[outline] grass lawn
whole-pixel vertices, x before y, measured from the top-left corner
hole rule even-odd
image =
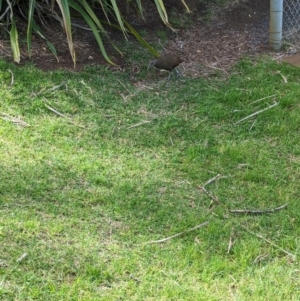
[[[99,67],[89,68],[79,73],[60,71],[44,73],[31,66],[20,67],[0,61],[0,206],[0,299],[5,301],[18,300],[85,300],[196,300],[299,300],[300,293],[299,254],[300,210],[299,193],[300,171],[300,72],[297,68],[275,62],[268,58],[263,58],[258,61],[243,60],[232,70],[229,78],[216,77],[165,81],[154,77],[152,69],[147,75],[144,69],[138,80],[144,81],[144,85],[137,86],[130,81],[128,73],[114,73]],[[285,204],[286,208],[267,214],[232,214],[229,210],[266,210],[276,208]],[[210,223],[163,242],[153,242],[190,229],[207,221]],[[205,185],[206,193],[201,186],[218,175],[217,179]],[[254,113],[253,117],[241,120]]]

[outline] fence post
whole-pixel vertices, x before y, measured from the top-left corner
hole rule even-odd
[[[270,0],[270,15],[269,36],[269,44],[271,48],[275,51],[279,51],[281,47],[282,33],[282,27],[283,7],[283,0]]]

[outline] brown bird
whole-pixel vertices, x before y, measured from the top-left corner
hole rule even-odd
[[[164,54],[149,63],[148,68],[148,70],[150,66],[153,66],[157,68],[157,69],[166,70],[170,72],[168,78],[169,80],[171,75],[172,70],[175,70],[177,77],[182,76],[176,68],[181,62],[183,62],[180,57],[174,54]]]

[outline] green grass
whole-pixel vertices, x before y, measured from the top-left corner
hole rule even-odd
[[[263,58],[255,62],[245,59],[232,70],[229,79],[194,79],[184,78],[168,82],[157,80],[155,71],[139,73],[144,85],[133,85],[128,79],[128,74],[111,73],[103,68],[88,68],[79,74],[61,71],[44,73],[31,66],[22,67],[0,62],[0,111],[3,117],[0,121],[0,240],[0,300],[255,300],[299,300],[299,262],[282,252],[281,248],[298,256],[300,244],[299,238],[300,124],[300,85],[298,69]],[[275,213],[257,216],[229,214],[229,209],[271,209],[286,203],[289,207]],[[218,198],[219,203],[209,210],[211,200],[199,187],[218,174],[225,177],[206,186],[210,194]],[[206,221],[210,222],[207,226],[184,234],[164,243],[142,244],[164,238],[189,229]],[[278,105],[238,124],[239,120],[272,104],[276,98]],[[7,120],[7,115],[23,120],[31,126],[24,127]],[[228,254],[227,249],[231,233],[235,243]],[[61,117],[48,109],[45,104],[68,117]],[[277,247],[258,237],[260,235],[274,243]],[[8,68],[14,76],[13,86]],[[243,226],[258,235],[249,234]],[[270,95],[274,97],[254,102]],[[279,72],[288,79],[286,84]]]

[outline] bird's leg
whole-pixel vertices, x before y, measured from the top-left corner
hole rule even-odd
[[[167,78],[167,80],[170,80],[172,72],[170,70],[169,75]]]
[[[177,77],[181,77],[181,75],[179,71],[175,68],[174,69],[176,73]]]

